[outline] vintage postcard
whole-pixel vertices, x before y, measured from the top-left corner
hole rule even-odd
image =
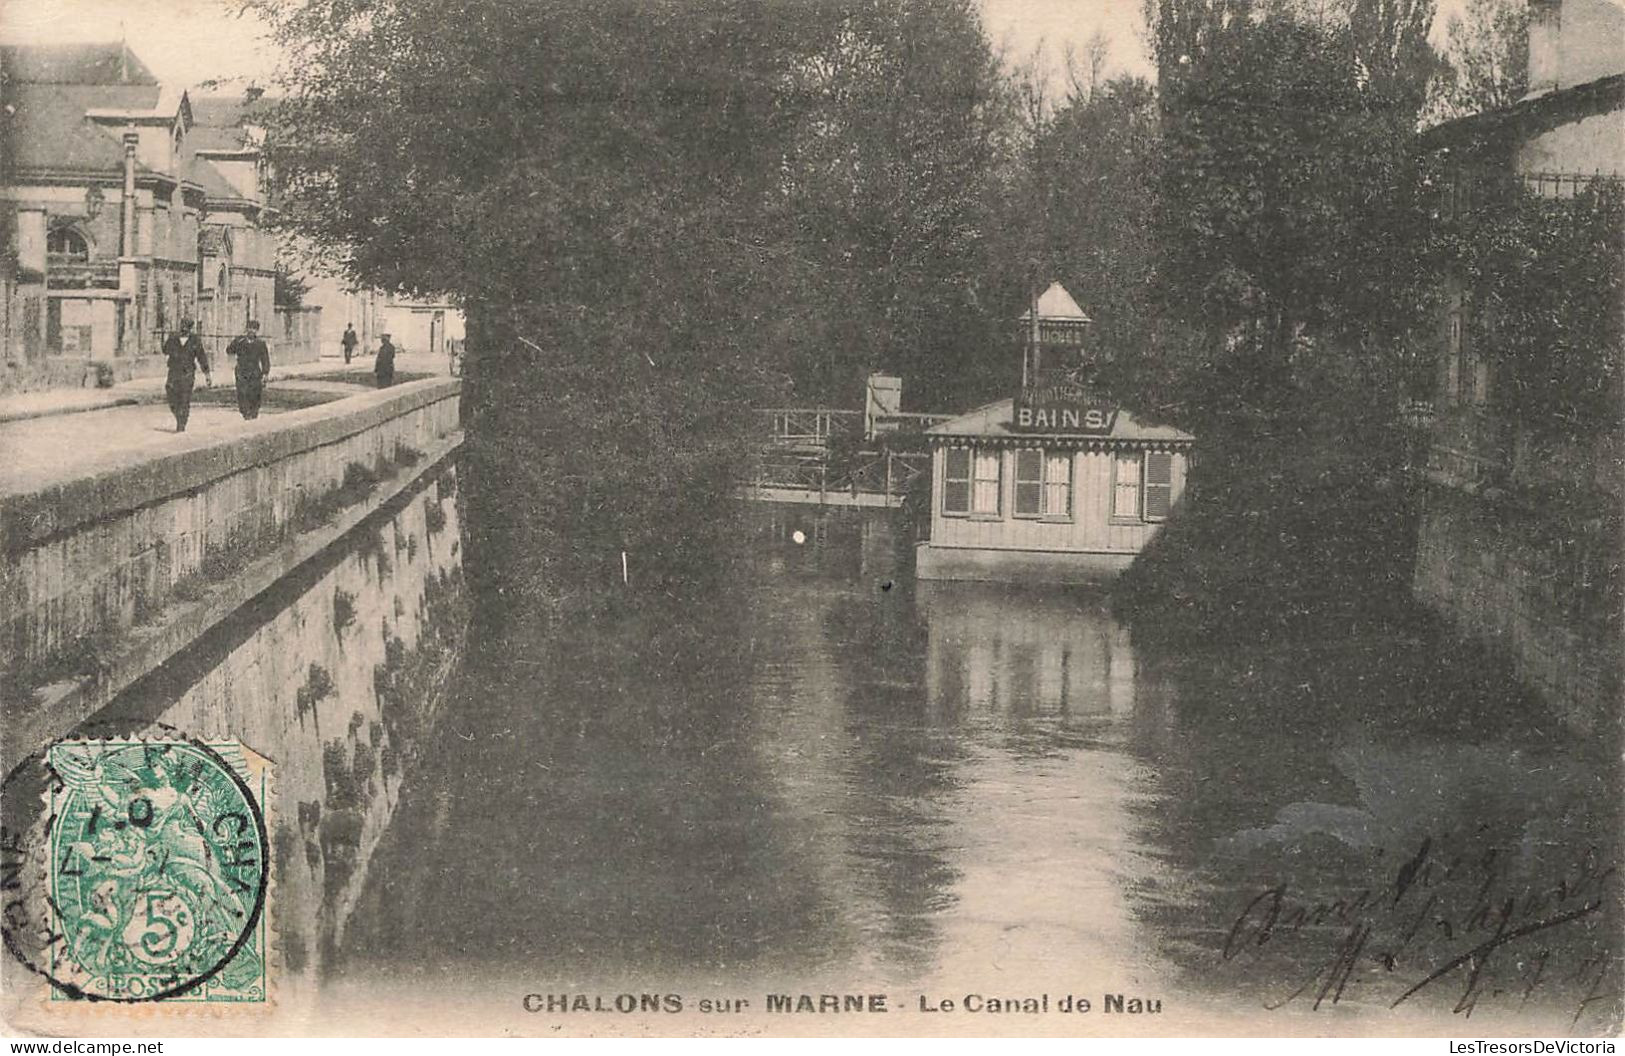
[[[1587,0],[0,0],[0,821],[0,1021],[13,1037],[552,1036],[1615,1037],[1625,1015],[1621,855],[1622,480],[1625,476],[1625,2]]]

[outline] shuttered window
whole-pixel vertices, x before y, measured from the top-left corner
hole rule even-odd
[[[971,513],[976,514],[996,514],[1000,513],[1001,469],[1001,456],[998,450],[977,450],[973,460],[972,501]]]
[[[1144,519],[1148,521],[1160,521],[1166,519],[1171,507],[1172,473],[1171,469],[1172,457],[1168,452],[1146,452],[1144,470],[1144,495],[1143,499]]]
[[[1071,516],[1072,458],[1070,452],[1047,452],[1037,449],[1024,449],[1016,452],[1015,513],[1016,517],[1049,518],[1065,518]]]
[[[1036,449],[1023,449],[1016,452],[1016,471],[1014,512],[1016,517],[1040,517],[1043,511],[1044,485],[1043,475],[1044,452]]]
[[[999,451],[964,448],[950,448],[945,453],[942,509],[944,514],[997,515],[1000,511],[1001,473],[1001,460]]]
[[[1123,452],[1117,454],[1114,460],[1114,477],[1112,518],[1122,520],[1137,520],[1140,516],[1140,492],[1142,459],[1140,452]]]
[[[970,512],[971,474],[971,451],[965,448],[949,448],[945,453],[943,512],[964,514]]]
[[[1072,480],[1073,456],[1069,453],[1048,453],[1045,460],[1044,512],[1046,516],[1059,517],[1070,517],[1072,512]]]

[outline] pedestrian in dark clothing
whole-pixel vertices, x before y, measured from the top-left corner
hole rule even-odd
[[[270,359],[267,345],[258,335],[258,320],[247,320],[245,333],[232,341],[227,349],[227,355],[235,357],[236,388],[240,413],[245,420],[258,418],[265,380],[270,370]]]
[[[388,387],[393,384],[394,376],[394,361],[396,350],[391,342],[389,334],[385,333],[381,337],[380,345],[376,355],[375,366],[375,373],[378,388]]]
[[[191,319],[181,319],[178,333],[171,334],[162,347],[167,360],[166,394],[169,406],[176,422],[176,432],[185,431],[189,416],[196,368],[202,366],[206,386],[213,383],[209,363],[202,341],[193,331]]]
[[[347,365],[351,362],[353,353],[358,342],[358,338],[353,328],[353,324],[348,324],[341,340],[343,351],[344,360]]]

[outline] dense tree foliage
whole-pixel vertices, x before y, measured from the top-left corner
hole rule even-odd
[[[475,570],[501,588],[556,602],[619,576],[622,550],[641,583],[658,588],[713,566],[705,550],[726,528],[726,497],[751,438],[751,408],[795,397],[805,403],[856,392],[864,369],[897,368],[946,399],[975,343],[974,280],[988,269],[976,257],[996,71],[971,0],[921,0],[912,4],[808,2],[466,3],[461,0],[249,0],[274,25],[290,56],[283,100],[267,117],[284,207],[302,230],[349,249],[353,277],[392,290],[450,292],[462,300],[470,320],[466,391],[471,562],[500,553],[501,565]]]
[[[471,570],[500,592],[560,603],[620,579],[622,551],[638,584],[671,591],[717,563],[712,546],[729,531],[726,496],[752,441],[752,407],[775,402],[854,404],[865,371],[899,371],[914,408],[957,409],[1007,393],[1015,377],[1016,318],[1038,288],[1060,279],[1092,315],[1098,384],[1125,402],[1193,429],[1235,469],[1236,503],[1256,502],[1255,470],[1318,429],[1323,443],[1365,453],[1347,472],[1381,480],[1400,455],[1391,426],[1432,341],[1441,243],[1429,237],[1427,173],[1413,138],[1430,97],[1492,103],[1515,79],[1520,43],[1498,0],[1475,0],[1451,33],[1452,73],[1427,43],[1435,0],[1145,0],[1158,83],[1106,76],[1102,41],[1072,60],[1058,100],[1048,79],[995,58],[973,0],[478,0],[243,0],[272,21],[290,57],[281,101],[267,116],[284,208],[302,232],[346,249],[349,275],[381,288],[453,294],[469,313],[467,462]],[[1334,492],[1347,482],[1305,463]]]
[[[796,314],[797,326],[787,337],[798,396],[826,402],[848,403],[869,370],[897,371],[908,379],[910,393],[930,406],[950,405],[967,397],[967,382],[979,376],[988,316],[981,300],[987,276],[998,269],[986,254],[987,186],[999,146],[1002,78],[977,17],[973,0],[901,3],[867,0],[845,5],[821,46],[810,47],[792,74],[790,89],[803,105],[784,156],[782,188],[799,284],[783,308]]]
[[[1526,0],[1469,0],[1462,11],[1452,14],[1447,24],[1446,68],[1436,81],[1428,116],[1440,120],[1512,105],[1524,96],[1528,86],[1529,37],[1529,12]]]
[[[1587,439],[1620,432],[1625,343],[1625,265],[1620,254],[1620,232],[1625,229],[1625,199],[1617,182],[1599,181],[1572,197],[1541,197],[1511,178],[1480,182],[1473,207],[1440,228],[1442,254],[1463,281],[1474,321],[1470,339],[1496,367],[1490,395],[1500,416],[1539,438]]]
[[[1212,404],[1204,409],[1247,425],[1265,425],[1296,413],[1342,408],[1366,421],[1396,406],[1413,349],[1407,335],[1420,321],[1420,286],[1432,280],[1425,267],[1425,214],[1411,142],[1430,73],[1420,62],[1431,5],[1359,0],[1344,20],[1311,21],[1274,10],[1260,14],[1245,3],[1163,0],[1156,24],[1164,121],[1157,225],[1167,309],[1208,336]]]

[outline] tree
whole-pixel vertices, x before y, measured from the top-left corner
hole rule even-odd
[[[1192,339],[1188,329],[1166,318],[1157,300],[1156,185],[1162,141],[1159,109],[1153,87],[1143,79],[1124,77],[1098,84],[1092,91],[1080,80],[1054,111],[1039,117],[1023,156],[1024,175],[1004,205],[1006,215],[996,226],[996,256],[1010,262],[1006,304],[1021,311],[1034,290],[1050,281],[1061,281],[1091,316],[1090,356],[1098,366],[1092,384],[1142,412],[1169,408],[1182,401],[1180,375],[1187,371]],[[1001,335],[1014,363],[1015,327]]]
[[[940,390],[975,343],[980,203],[996,75],[972,0],[910,2],[617,0],[606,4],[446,0],[246,0],[272,23],[289,56],[280,101],[267,116],[268,145],[287,215],[302,232],[347,249],[352,279],[369,287],[455,295],[468,313],[465,473],[472,574],[487,577],[487,597],[526,596],[556,608],[620,577],[622,551],[639,586],[676,592],[700,575],[729,534],[729,496],[755,440],[752,407],[781,401],[792,378],[801,397],[857,397],[862,370],[889,366]]]
[[[849,404],[868,369],[899,371],[930,406],[954,405],[974,386],[985,323],[977,302],[978,286],[987,269],[984,248],[986,188],[999,134],[1000,75],[972,0],[924,0],[910,4],[865,0],[847,5],[833,25],[792,71],[790,85],[800,119],[791,127],[783,169],[783,203],[801,270],[795,303],[803,313],[790,356],[801,396]]]
[[[1348,22],[1314,23],[1274,12],[1258,17],[1243,5],[1165,0],[1157,33],[1165,123],[1158,206],[1159,278],[1168,311],[1207,334],[1214,368],[1209,409],[1238,423],[1281,424],[1319,408],[1374,425],[1397,406],[1407,334],[1418,322],[1424,246],[1418,174],[1410,142],[1426,79],[1425,4],[1354,4]]]
[[[1522,98],[1528,88],[1529,36],[1528,4],[1523,0],[1469,0],[1463,12],[1451,15],[1447,24],[1446,69],[1435,84],[1428,115],[1437,121],[1509,106]]]
[[[465,497],[471,534],[468,564],[490,601],[507,598],[554,609],[600,595],[626,552],[638,585],[657,591],[688,582],[709,563],[697,555],[727,532],[728,497],[751,426],[750,408],[777,392],[771,318],[789,285],[778,233],[784,229],[776,194],[797,100],[783,90],[828,17],[817,5],[769,6],[738,0],[695,6],[670,0],[595,5],[449,0],[306,0],[292,5],[255,0],[290,54],[281,102],[267,115],[268,145],[288,216],[305,234],[349,249],[352,279],[385,289],[452,294],[467,311]]]

